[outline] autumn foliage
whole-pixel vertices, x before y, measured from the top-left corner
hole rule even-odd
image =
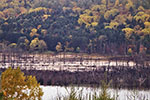
[[[38,51],[43,52],[49,50],[49,51],[60,52],[66,51],[71,52],[99,53],[102,54],[128,54],[128,50],[132,44],[133,53],[139,54],[140,45],[146,48],[146,54],[150,53],[150,44],[149,46],[150,38],[150,8],[149,6],[150,2],[147,0],[142,1],[140,0],[78,0],[32,0],[0,0],[0,42],[6,45],[11,48],[20,49],[31,52]],[[99,37],[105,37],[104,41],[100,40]],[[66,47],[70,49],[66,50]]]
[[[3,72],[1,78],[1,83],[2,91],[5,91],[5,96],[3,96],[3,99],[6,100],[30,100],[28,99],[37,100],[41,100],[41,96],[43,95],[42,89],[39,87],[40,85],[37,81],[35,77],[31,76],[24,76],[24,74],[19,68],[15,69],[9,68]]]

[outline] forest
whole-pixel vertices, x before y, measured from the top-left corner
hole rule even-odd
[[[44,52],[48,51],[59,52],[65,52],[88,53],[94,53],[112,55],[140,54],[149,54],[150,52],[150,0],[0,0],[0,49],[22,50],[29,52]]]

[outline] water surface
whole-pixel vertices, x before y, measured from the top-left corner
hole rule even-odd
[[[110,89],[109,87],[108,92],[110,95],[110,97],[114,97],[118,99],[116,100],[150,100],[150,90],[136,90],[120,89]],[[56,98],[61,97],[67,97],[65,96],[69,95],[70,90],[71,92],[71,87],[67,87],[53,86],[41,86],[43,90],[44,94],[42,98],[42,100],[56,100]],[[89,95],[91,95],[95,93],[96,92],[98,96],[101,91],[101,88],[84,87],[75,87],[73,88],[77,91],[78,95],[79,93],[80,95],[82,90],[82,94],[85,100],[87,100],[88,97],[89,99]]]

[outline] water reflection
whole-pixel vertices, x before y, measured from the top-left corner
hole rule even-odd
[[[150,100],[150,90],[135,90],[119,89],[121,90],[117,89],[108,89],[108,93],[110,94],[110,97],[115,97],[116,99],[117,100]],[[68,95],[68,91],[69,93],[71,89],[71,87],[67,87],[53,86],[41,86],[43,90],[44,94],[42,98],[42,100],[56,100],[56,98],[60,97],[64,97]],[[83,94],[81,95],[83,95],[85,100],[89,100],[87,99],[91,96],[88,95],[92,95],[96,92],[98,96],[101,91],[101,89],[99,88],[83,87],[74,87],[76,91],[80,94],[81,90]]]

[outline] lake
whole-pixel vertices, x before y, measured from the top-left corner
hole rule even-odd
[[[120,89],[113,89],[109,88],[108,91],[108,92],[110,95],[110,97],[114,97],[118,99],[116,100],[150,100],[150,90],[136,90]],[[69,87],[53,86],[41,86],[41,87],[43,90],[44,94],[42,98],[42,100],[56,100],[57,97],[64,97],[68,95],[71,90],[72,87],[71,86]],[[85,100],[87,100],[87,97],[88,99],[90,94],[94,94],[96,92],[98,96],[99,92],[100,94],[101,88],[85,87],[74,87],[74,89],[78,92],[76,93],[81,94],[81,90]]]

